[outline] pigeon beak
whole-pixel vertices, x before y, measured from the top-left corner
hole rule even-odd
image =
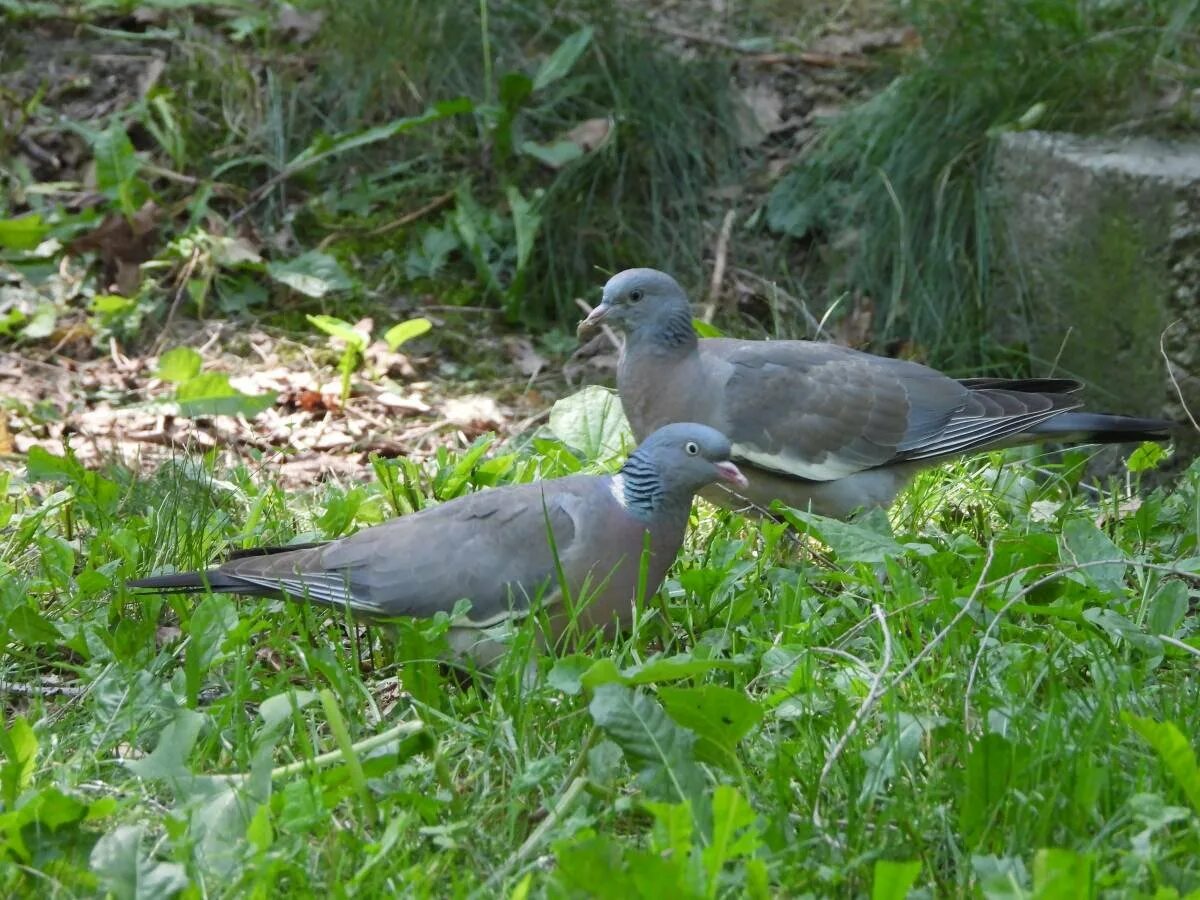
[[[611,310],[609,305],[602,303],[594,308],[585,319],[581,321],[577,327],[577,336],[582,339],[590,338],[598,329]]]
[[[743,489],[747,488],[749,483],[747,479],[733,462],[723,461],[715,464],[720,480],[734,485]]]

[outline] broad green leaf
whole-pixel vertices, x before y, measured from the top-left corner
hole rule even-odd
[[[32,728],[23,716],[17,716],[0,734],[0,749],[5,757],[0,765],[0,796],[6,808],[11,809],[24,789],[29,785],[33,775],[38,749],[38,740]]]
[[[1189,741],[1172,721],[1158,722],[1152,719],[1135,716],[1128,713],[1122,713],[1123,720],[1156,751],[1196,812],[1200,814],[1200,773],[1195,752]]]
[[[997,814],[997,809],[1004,805],[1013,780],[1022,768],[1028,752],[1024,747],[1014,744],[998,733],[992,732],[982,736],[970,749],[966,760],[964,792],[960,799],[959,825],[968,846],[974,846],[980,841],[991,824],[1004,821]]]
[[[972,855],[971,863],[980,893],[985,900],[1028,900],[1029,873],[1020,857],[1001,857],[993,855]]]
[[[558,140],[551,143],[540,143],[532,141],[523,141],[518,148],[520,153],[538,160],[552,169],[559,169],[584,155],[583,149],[575,142],[568,140]]]
[[[178,383],[185,382],[199,375],[202,367],[202,357],[197,351],[189,347],[177,347],[162,354],[159,358],[158,365],[155,376],[161,380]]]
[[[799,531],[813,535],[831,548],[841,562],[881,563],[890,558],[904,556],[908,549],[899,543],[889,534],[882,533],[858,522],[846,522],[786,507],[777,502],[772,505],[772,509],[778,509],[786,521]]]
[[[1079,571],[1079,577],[1112,595],[1124,592],[1124,578],[1126,570],[1125,555],[1106,534],[1101,531],[1088,519],[1078,518],[1064,523],[1062,534],[1062,558],[1065,563],[1084,564],[1101,563],[1097,565],[1088,565]]]
[[[10,637],[30,648],[53,647],[60,645],[64,635],[33,606],[22,604],[13,609],[3,623]]]
[[[533,80],[533,90],[538,91],[566,76],[575,65],[592,40],[594,29],[590,26],[586,26],[567,37],[541,65]]]
[[[134,299],[112,294],[97,294],[91,300],[89,306],[92,312],[103,317],[118,315],[129,310],[137,304]]]
[[[606,460],[623,454],[633,443],[632,433],[615,392],[593,384],[555,403],[550,413],[548,427],[552,434],[587,460]]]
[[[406,342],[430,331],[433,325],[428,318],[418,317],[394,325],[384,334],[384,339],[390,350],[394,351]]]
[[[921,870],[921,861],[903,861],[877,860],[874,865],[872,887],[872,900],[905,900]]]
[[[762,709],[741,691],[718,685],[705,685],[695,688],[661,687],[658,692],[659,698],[670,717],[678,724],[693,731],[697,736],[694,752],[699,760],[719,765],[727,769],[736,770],[736,747],[743,738],[762,721]]]
[[[38,213],[0,220],[0,247],[15,250],[32,250],[40,244],[49,231],[49,227]]]
[[[190,770],[186,762],[199,735],[200,730],[206,720],[206,716],[196,711],[184,708],[177,708],[174,717],[162,730],[154,750],[147,757],[123,760],[125,766],[142,779],[175,779],[190,777]]]
[[[493,106],[492,111],[499,126],[503,127],[506,121],[511,128],[512,117],[514,113],[532,93],[533,83],[529,77],[522,72],[506,72],[500,79],[498,87],[498,97],[503,110],[496,110]]]
[[[189,638],[186,648],[184,664],[185,682],[189,704],[195,705],[204,677],[215,660],[223,640],[236,624],[238,617],[232,601],[225,595],[209,594],[201,600],[188,621],[185,630]]]
[[[272,392],[259,395],[246,395],[235,389],[230,383],[227,375],[220,373],[203,373],[178,386],[175,397],[181,416],[192,417],[219,415],[240,415],[251,418],[274,404],[276,395]]]
[[[319,697],[316,692],[304,690],[290,690],[272,696],[264,700],[259,706],[258,713],[268,731],[278,727],[282,723],[291,719],[294,710],[302,709],[315,701]]]
[[[274,280],[306,296],[320,298],[328,294],[350,290],[354,284],[335,258],[316,249],[289,260],[269,262],[266,271]]]
[[[693,328],[699,337],[705,338],[724,337],[723,332],[714,325],[701,319],[694,318],[692,321]]]
[[[36,816],[37,822],[53,831],[65,825],[77,822],[83,819],[89,807],[76,798],[64,793],[56,787],[52,786],[38,791]]]
[[[108,128],[94,135],[93,148],[96,170],[96,182],[98,188],[116,199],[123,214],[131,218],[138,210],[144,192],[137,178],[140,166],[132,144],[123,126],[117,122]]]
[[[1094,875],[1094,858],[1089,854],[1082,854],[1069,850],[1052,848],[1039,850],[1034,858],[1033,869],[1033,897],[1037,900],[1092,900],[1096,895]]]
[[[370,338],[362,332],[355,329],[349,322],[330,315],[318,314],[305,317],[311,324],[332,337],[341,340],[347,345],[361,351],[367,347]]]
[[[116,482],[104,477],[98,472],[86,469],[70,453],[66,456],[57,456],[36,445],[31,447],[27,455],[27,477],[32,481],[43,480],[70,484],[81,505],[89,511],[100,516],[112,515],[121,499],[121,488]]]
[[[594,662],[581,676],[581,684],[590,690],[607,683],[620,683],[628,686],[652,684],[689,678],[712,670],[737,668],[738,663],[730,660],[714,659],[697,659],[686,653],[668,657],[656,655],[640,663],[619,671],[612,659],[605,657]]]
[[[712,798],[712,839],[702,852],[702,859],[711,884],[715,883],[725,865],[733,860],[751,856],[761,845],[761,835],[756,825],[757,815],[754,809],[736,788],[722,784],[715,788]]]
[[[514,185],[510,185],[506,192],[515,234],[517,255],[516,266],[518,273],[523,272],[533,251],[537,233],[541,224],[541,215],[537,210],[536,202],[527,200]]]
[[[703,795],[705,779],[693,756],[694,733],[675,724],[652,698],[641,691],[617,684],[605,684],[597,688],[589,707],[593,719],[624,752],[627,760],[652,798],[673,801],[688,801],[694,803]]]
[[[582,680],[585,673],[596,664],[591,657],[583,654],[572,654],[558,659],[553,666],[547,676],[547,683],[552,687],[569,695],[577,695],[582,691],[583,685]]]
[[[1149,603],[1146,625],[1150,634],[1173,636],[1183,621],[1189,606],[1189,591],[1185,582],[1178,580],[1164,581]]]
[[[1132,473],[1156,470],[1168,458],[1169,453],[1165,446],[1156,442],[1144,442],[1130,454],[1126,462],[1127,469]]]
[[[412,247],[405,258],[405,275],[411,280],[436,277],[445,265],[451,253],[459,248],[460,240],[454,228],[449,225],[439,227],[429,227],[423,233],[420,248]]]
[[[326,158],[386,140],[418,127],[473,110],[475,106],[466,96],[437,103],[420,115],[398,119],[386,124],[331,137],[326,136],[315,141],[287,164],[286,171],[291,175]]]
[[[868,768],[857,799],[860,804],[869,803],[896,774],[902,764],[911,762],[917,757],[924,735],[947,722],[945,718],[929,714],[918,716],[905,712],[898,712],[894,727],[887,727],[880,735],[876,744],[861,753],[862,757]]]
[[[33,313],[20,330],[21,336],[29,340],[38,340],[48,337],[53,334],[58,321],[59,309],[53,302],[44,302],[38,304],[34,309]]]
[[[91,869],[97,875],[104,890],[117,900],[158,900],[172,897],[189,884],[183,864],[155,860],[143,853],[142,847],[144,826],[122,825],[100,838],[93,849],[90,858]]]

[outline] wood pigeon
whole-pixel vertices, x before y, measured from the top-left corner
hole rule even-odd
[[[649,434],[614,476],[580,475],[484,490],[368,528],[346,538],[324,543],[243,551],[207,571],[157,575],[128,582],[129,586],[163,593],[205,591],[311,600],[372,619],[452,613],[460,599],[470,600],[470,612],[451,623],[451,650],[487,666],[501,655],[505,630],[536,607],[547,609],[553,640],[573,621],[583,631],[598,625],[611,631],[630,622],[633,601],[641,587],[647,596],[656,591],[682,545],[695,492],[718,480],[744,489],[747,481],[730,459],[729,440],[709,426],[677,422]],[[572,610],[563,602],[562,585],[566,585]]]
[[[617,375],[619,397],[637,438],[673,421],[694,421],[710,425],[730,438],[734,458],[750,482],[735,493],[761,510],[777,499],[792,507],[843,519],[862,507],[888,506],[919,469],[960,455],[1044,440],[1103,443],[1168,439],[1172,422],[1078,411],[1080,383],[1066,379],[954,379],[916,362],[882,357],[832,344],[793,340],[767,341],[696,338],[687,297],[671,275],[642,267],[621,272],[606,282],[601,302],[578,327],[582,337],[606,323],[626,335]],[[746,506],[727,491],[708,487],[701,495],[727,508]]]

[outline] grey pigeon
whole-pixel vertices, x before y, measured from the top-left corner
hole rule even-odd
[[[697,339],[686,295],[672,276],[641,267],[615,274],[604,287],[602,301],[578,327],[583,337],[604,323],[626,334],[617,376],[620,399],[634,432],[639,438],[672,421],[701,421],[729,436],[734,458],[750,481],[737,495],[763,509],[776,498],[789,506],[843,519],[862,507],[888,506],[919,469],[965,454],[1043,440],[1101,443],[1168,439],[1172,422],[1078,411],[1080,383],[1066,379],[954,379],[923,365],[818,342]],[[727,508],[746,506],[727,492],[709,487],[701,495]]]
[[[452,612],[460,599],[472,602],[468,614],[451,625],[451,650],[487,666],[503,651],[501,634],[539,601],[548,612],[554,640],[573,619],[583,629],[628,624],[647,539],[649,550],[644,585],[647,596],[657,590],[682,545],[694,493],[717,480],[744,487],[746,480],[731,461],[729,440],[710,427],[686,422],[655,430],[628,458],[618,474],[607,476],[580,475],[482,491],[362,530],[352,536],[328,543],[247,551],[208,571],[153,576],[129,582],[129,586],[164,592],[211,591],[245,595],[286,596],[344,608],[365,618],[425,617]],[[565,581],[576,616],[563,607],[560,586]]]

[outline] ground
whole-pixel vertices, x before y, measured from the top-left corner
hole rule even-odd
[[[366,626],[309,604],[211,594],[147,597],[125,583],[154,570],[199,568],[236,550],[341,536],[469,491],[617,467],[629,443],[610,385],[616,354],[606,337],[579,349],[573,326],[611,270],[652,260],[681,274],[704,321],[745,336],[814,335],[871,345],[878,297],[826,284],[848,252],[835,241],[785,238],[763,227],[768,192],[832,113],[876,92],[924,50],[904,6],[717,0],[652,4],[444,4],[391,0],[346,4],[0,3],[0,494],[0,698],[0,894],[53,896],[970,897],[1200,897],[1200,680],[1200,465],[1150,491],[1161,450],[1139,447],[1116,480],[1084,480],[1090,450],[989,455],[924,473],[891,511],[844,523],[791,512],[780,522],[746,519],[697,502],[685,548],[661,591],[641,601],[630,633],[539,650],[530,620],[494,672],[467,672],[442,664],[446,620]],[[891,348],[921,358],[936,336],[916,334]],[[420,565],[445,566],[453,550],[432,542]],[[1058,0],[1041,2],[1048,21],[1070,14]]]

